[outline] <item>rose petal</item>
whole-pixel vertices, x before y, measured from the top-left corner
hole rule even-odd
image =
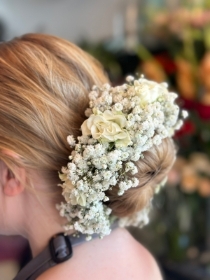
[[[91,135],[91,132],[87,125],[88,121],[89,120],[85,120],[81,126],[82,134],[82,135],[86,136],[87,135]]]

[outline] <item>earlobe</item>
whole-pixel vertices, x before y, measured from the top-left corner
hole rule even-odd
[[[10,196],[15,196],[23,192],[25,183],[25,170],[22,168],[18,168],[18,177],[21,179],[16,178],[16,176],[6,167],[5,171],[4,169],[3,191],[5,195]]]

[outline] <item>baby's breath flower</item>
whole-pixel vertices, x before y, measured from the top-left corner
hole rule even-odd
[[[67,141],[71,147],[74,147],[76,142],[75,141],[74,137],[71,135],[70,134],[67,138]]]
[[[116,111],[122,111],[123,109],[123,105],[120,103],[115,103],[114,108]]]
[[[187,118],[188,116],[188,112],[186,110],[182,110],[182,114],[183,118]]]
[[[133,82],[134,81],[134,77],[132,76],[127,76],[126,79],[127,82]]]
[[[161,141],[161,136],[159,135],[155,135],[152,140],[153,140],[153,144],[155,145],[159,145],[160,144],[162,140]]]

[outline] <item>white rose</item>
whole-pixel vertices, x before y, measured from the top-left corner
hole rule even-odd
[[[126,119],[124,115],[118,113],[114,113],[108,110],[104,111],[106,112],[100,113],[102,112],[97,112],[97,115],[93,114],[83,123],[81,127],[83,136],[84,135],[92,135],[93,138],[96,139],[106,142],[114,142],[117,148],[118,147],[125,147],[132,143],[131,142],[130,137],[128,133],[125,129],[126,123]]]
[[[140,98],[140,105],[144,105],[152,103],[158,99],[158,98],[163,94],[161,93],[166,91],[165,87],[162,86],[156,83],[151,81],[148,81],[143,84],[137,85],[135,86],[135,90],[137,94]]]

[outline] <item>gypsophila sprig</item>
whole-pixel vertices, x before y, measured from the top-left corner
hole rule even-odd
[[[142,157],[144,152],[148,150],[154,145],[159,145],[164,138],[173,136],[176,129],[180,128],[183,122],[182,119],[187,117],[187,111],[180,112],[179,107],[175,104],[176,94],[168,91],[166,83],[158,83],[148,80],[143,77],[135,80],[133,77],[129,76],[126,83],[121,86],[112,87],[108,84],[103,85],[102,87],[94,86],[89,95],[90,103],[90,107],[86,111],[87,118],[81,126],[82,135],[76,141],[73,136],[68,136],[67,141],[73,150],[69,158],[69,162],[67,166],[62,168],[62,173],[60,174],[65,202],[57,206],[62,216],[67,218],[68,222],[65,227],[66,230],[74,229],[78,232],[86,234],[90,240],[92,234],[97,233],[102,237],[110,233],[111,213],[111,209],[104,203],[110,199],[106,196],[106,192],[117,185],[119,189],[118,195],[123,195],[128,189],[137,187],[140,181],[134,176],[138,171],[137,167],[135,163]],[[142,225],[148,222],[148,214],[150,206],[148,204],[142,211],[136,214],[131,218],[124,218],[120,223],[124,225],[138,224]]]

